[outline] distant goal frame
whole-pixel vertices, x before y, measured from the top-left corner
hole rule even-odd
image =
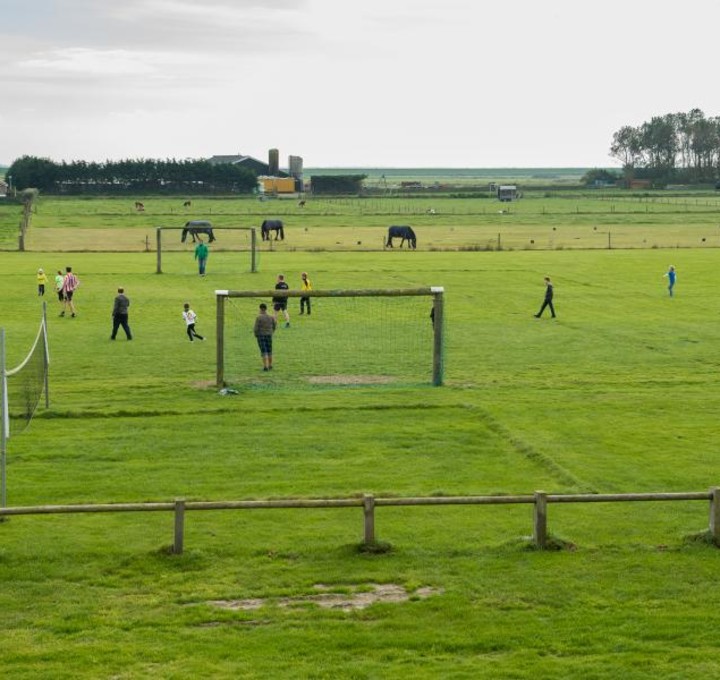
[[[230,298],[244,298],[267,299],[278,297],[292,298],[307,297],[325,298],[362,297],[380,297],[423,296],[432,297],[433,342],[432,365],[432,385],[442,387],[444,378],[443,346],[444,342],[444,286],[431,286],[431,287],[396,289],[346,289],[301,291],[303,290],[257,290],[251,291],[225,290],[215,290],[216,302],[216,386],[220,388],[226,386],[224,365],[225,329],[225,302]]]
[[[212,227],[213,231],[220,230],[249,231],[251,244],[250,248],[251,254],[251,273],[257,273],[258,254],[257,231],[257,227],[230,227],[225,226],[221,227]],[[156,274],[162,274],[162,232],[171,230],[178,231],[182,231],[186,227],[169,227],[161,226],[156,228]]]

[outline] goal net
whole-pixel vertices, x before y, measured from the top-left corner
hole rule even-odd
[[[216,291],[217,309],[217,384],[233,386],[325,385],[418,384],[443,384],[443,288],[433,287],[420,289],[297,291]],[[273,368],[271,373],[264,372],[261,354],[254,332],[254,325],[261,303],[266,303],[269,315],[277,315],[277,328],[272,337]],[[287,300],[288,324],[283,310],[275,312],[272,298]],[[302,297],[308,298],[310,311],[300,315]]]
[[[29,425],[44,392],[46,406],[48,406],[48,377],[49,355],[45,307],[43,304],[43,315],[33,344],[27,355],[15,368],[7,369],[6,362],[5,331],[0,328],[0,466],[1,486],[0,492],[3,508],[6,504],[6,458],[7,440],[12,436],[20,433]]]

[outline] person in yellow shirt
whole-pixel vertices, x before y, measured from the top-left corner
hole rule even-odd
[[[48,279],[42,268],[39,268],[37,274],[38,296],[44,296],[45,292],[45,286],[48,282]]]
[[[300,313],[302,316],[305,312],[305,308],[307,308],[307,314],[310,315],[311,313],[311,300],[310,296],[304,296],[300,298]],[[312,286],[310,281],[306,272],[301,273],[301,291],[308,291],[312,290]]]

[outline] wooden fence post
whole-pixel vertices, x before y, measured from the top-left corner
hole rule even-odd
[[[183,499],[176,499],[175,503],[174,518],[174,541],[172,553],[176,554],[182,554],[184,547],[184,528],[185,500]]]
[[[547,542],[547,494],[543,491],[536,491],[534,495],[534,517],[533,540],[536,547],[540,549],[545,549]]]
[[[713,541],[716,546],[720,547],[720,488],[714,487],[710,489],[711,499],[710,506],[709,528]]]
[[[363,497],[364,521],[364,541],[365,545],[371,545],[375,543],[375,518],[374,514],[375,502],[374,496],[366,493]]]

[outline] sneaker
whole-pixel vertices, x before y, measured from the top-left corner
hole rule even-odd
[[[535,314],[534,316],[533,314],[534,318],[540,318],[540,315],[539,314]]]
[[[64,317],[65,316],[65,312],[64,311],[59,314],[60,317]]]
[[[290,322],[286,322],[284,327],[287,328],[291,327],[290,326]]]
[[[273,368],[272,364],[271,366],[268,367],[268,370],[272,370]]]
[[[72,317],[74,318],[76,315],[75,313],[72,313],[71,316]]]
[[[268,367],[263,367],[263,371],[267,372],[269,370]]]

